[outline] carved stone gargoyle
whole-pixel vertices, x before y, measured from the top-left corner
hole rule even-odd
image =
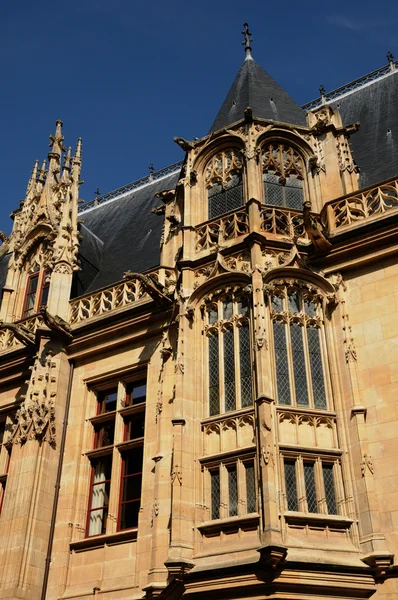
[[[305,201],[303,209],[303,217],[304,227],[307,234],[309,238],[313,245],[314,249],[316,253],[321,252],[326,252],[330,249],[332,245],[329,241],[326,236],[326,232],[324,228],[320,222],[311,215],[311,204],[309,201]]]
[[[19,341],[29,348],[35,348],[35,337],[27,328],[20,324],[4,322],[5,321],[0,320],[0,328],[6,329],[10,330]]]
[[[71,341],[73,337],[70,326],[65,320],[58,316],[54,316],[50,314],[45,306],[40,307],[40,312],[43,318],[45,325],[52,331],[65,338],[66,340]]]
[[[126,279],[136,278],[140,281],[146,293],[160,306],[168,306],[172,304],[173,300],[170,296],[168,291],[166,287],[161,284],[149,275],[145,275],[141,273],[136,273],[129,270],[123,274],[123,278]]]

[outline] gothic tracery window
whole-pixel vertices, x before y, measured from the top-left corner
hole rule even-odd
[[[304,175],[303,162],[300,156],[295,149],[284,143],[273,142],[263,148],[262,159],[263,180],[264,188],[264,200],[265,204],[276,206],[302,210],[303,206],[303,183]]]
[[[325,374],[326,366],[323,337],[323,314],[321,298],[315,291],[303,286],[284,285],[275,286],[270,296],[271,316],[273,327],[274,351],[275,358],[277,399],[279,404],[284,405],[310,406],[316,408],[327,409],[327,388]]]
[[[205,171],[205,181],[208,199],[208,219],[213,219],[227,212],[237,209],[243,204],[242,161],[241,157],[238,151],[233,149],[227,149],[215,155],[208,164]]]
[[[252,371],[248,297],[236,295],[232,293],[208,304],[206,308],[207,317],[206,332],[208,340],[208,373],[209,415],[215,415],[251,405],[253,401],[252,384]]]

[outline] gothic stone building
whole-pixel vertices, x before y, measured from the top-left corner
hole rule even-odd
[[[184,161],[80,206],[81,140],[73,154],[63,146],[62,122],[57,122],[47,162],[35,165],[24,200],[13,214],[12,234],[1,238],[0,277],[2,291],[0,341],[0,599],[41,600],[229,599],[318,600],[398,599],[398,145],[398,71],[391,55],[388,65],[301,108],[252,58],[248,46],[246,58],[207,136],[191,142],[176,137],[185,154]]]

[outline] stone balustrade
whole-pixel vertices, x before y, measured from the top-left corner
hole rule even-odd
[[[217,219],[214,219],[196,227],[196,251],[199,252],[210,249],[216,246],[220,243],[234,239],[249,233],[248,215],[246,209],[243,208],[227,214]]]
[[[353,225],[361,221],[382,215],[387,212],[398,208],[398,179],[394,179],[386,182],[380,185],[365,189],[327,203],[323,211],[323,218],[326,220],[329,231],[334,231],[341,228]]]
[[[0,328],[0,352],[4,352],[12,349],[17,346],[22,346],[22,342],[18,340],[13,331],[5,328]],[[34,334],[38,326],[42,322],[42,318],[40,314],[36,314],[18,321],[14,324],[20,326],[26,330],[30,333]]]
[[[260,215],[261,217],[261,231],[271,234],[286,237],[290,239],[297,238],[308,239],[308,236],[305,230],[302,211],[301,211],[270,206],[262,206]]]

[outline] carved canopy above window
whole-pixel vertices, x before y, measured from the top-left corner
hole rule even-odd
[[[300,179],[304,179],[303,162],[299,154],[294,148],[283,143],[279,143],[272,143],[264,147],[262,155],[262,164],[264,172],[271,172],[279,177],[279,182],[282,184],[286,183],[286,179],[289,177],[294,176]]]
[[[225,187],[235,174],[239,173],[242,169],[243,165],[241,155],[237,149],[227,149],[215,155],[206,166],[205,175],[206,188],[210,188],[214,183],[218,183]]]

